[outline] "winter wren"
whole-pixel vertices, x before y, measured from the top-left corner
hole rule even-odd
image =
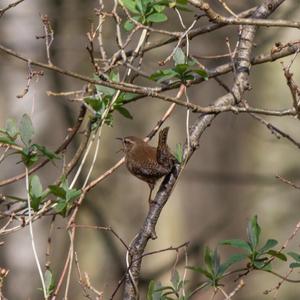
[[[158,144],[157,148],[153,147],[149,145],[141,139],[133,136],[126,137],[121,139],[123,143],[123,150],[125,153],[125,161],[127,168],[133,175],[142,180],[148,183],[150,190],[149,198],[148,200],[151,204],[151,194],[157,180],[166,175],[170,172],[173,166],[176,161],[176,159],[171,153],[167,144],[167,138],[169,127],[167,127],[159,132],[159,137]]]

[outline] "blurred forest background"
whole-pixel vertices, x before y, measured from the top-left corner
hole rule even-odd
[[[220,115],[202,137],[199,149],[192,158],[178,183],[161,216],[156,230],[158,239],[149,243],[147,250],[156,250],[190,241],[189,254],[189,265],[199,265],[202,259],[204,245],[217,246],[218,241],[231,238],[245,238],[247,221],[256,213],[263,230],[263,238],[272,237],[283,243],[291,233],[299,220],[299,191],[277,180],[275,175],[280,175],[298,183],[300,178],[299,149],[284,139],[278,139],[264,126],[246,114],[235,114],[228,112]],[[86,50],[87,40],[86,35],[92,22],[98,22],[93,9],[100,4],[95,0],[26,0],[0,18],[0,40],[2,44],[34,60],[47,61],[44,40],[35,38],[43,33],[40,15],[47,14],[53,27],[55,36],[51,49],[52,60],[55,65],[89,76],[94,72]],[[47,96],[46,91],[58,92],[82,89],[83,82],[46,70],[44,76],[32,81],[28,94],[21,99],[15,97],[24,90],[27,80],[27,64],[0,52],[0,127],[4,126],[5,120],[9,117],[20,119],[23,113],[34,113],[33,122],[36,129],[37,141],[51,149],[55,149],[64,136],[67,129],[73,125],[80,105],[61,97]],[[143,222],[148,208],[148,186],[131,175],[124,166],[99,185],[87,196],[80,211],[78,223],[102,226],[111,226],[127,243],[131,241]],[[109,232],[83,229],[77,229],[76,248],[81,269],[88,273],[93,285],[103,292],[107,300],[125,270],[125,249]],[[0,265],[11,271],[5,281],[4,293],[8,299],[41,299],[40,284],[34,261],[27,227],[5,238],[5,246],[0,246]],[[147,98],[127,106],[134,117],[131,121],[115,113],[112,127],[104,127],[101,148],[93,174],[93,179],[121,159],[120,144],[115,138],[130,135],[145,136],[168,107],[167,103]],[[286,108],[292,101],[282,70],[281,61],[290,62],[291,56],[278,61],[252,67],[251,76],[252,90],[246,94],[250,105],[275,109]],[[238,27],[227,26],[213,33],[198,36],[192,40],[190,52],[196,56],[227,54],[226,37],[234,45]],[[164,252],[143,261],[141,289],[146,289],[150,279],[168,282],[176,253]],[[276,42],[284,43],[299,38],[299,30],[287,28],[262,28],[257,32],[255,54],[269,53]],[[246,285],[235,298],[243,300],[273,298],[262,294],[264,290],[277,284],[278,278],[265,274],[252,273],[246,280]],[[189,97],[204,107],[225,92],[217,82],[211,81],[189,88]],[[55,246],[51,254],[52,268],[60,272],[69,247],[67,233],[56,224],[52,242]],[[169,145],[174,151],[177,143],[185,142],[185,109],[179,106],[166,124],[170,126]],[[47,242],[50,220],[45,218],[34,223],[39,254],[43,263]],[[272,123],[299,140],[299,119],[285,117],[279,118],[267,117]],[[300,7],[298,0],[287,1],[272,17],[293,20],[299,19]],[[169,44],[146,54],[148,72],[158,69],[157,61],[168,56],[175,44]],[[0,164],[0,181],[22,172],[22,166],[11,159]],[[279,299],[299,300],[300,288],[286,282],[279,292]],[[105,49],[111,54],[116,50],[113,24],[106,23],[104,30]],[[44,187],[58,175],[59,167],[50,164],[38,172]],[[228,4],[236,13],[257,5],[262,1],[246,0],[229,0]],[[0,193],[24,196],[24,179],[17,183],[0,189]],[[180,31],[181,27],[176,14],[169,14],[165,28]],[[69,294],[70,299],[83,299],[79,284],[74,280]],[[294,79],[300,83],[300,56],[293,64]],[[199,60],[209,68],[215,66],[216,60]],[[210,0],[210,4],[218,11],[222,8],[218,1]],[[73,156],[78,144],[72,144],[67,156]],[[199,274],[191,274],[191,282],[199,282]],[[230,85],[232,81],[232,74],[221,78]],[[290,247],[299,248],[299,238],[295,238]],[[189,24],[189,13],[183,13],[184,23]],[[229,254],[226,248],[221,248],[222,258]],[[0,7],[8,5],[11,1],[1,0]],[[184,260],[179,260],[178,269],[182,271]],[[196,299],[208,299],[209,294],[203,294]],[[65,220],[59,216],[59,221],[63,227]],[[228,57],[217,61],[229,62]],[[162,39],[157,33],[153,38]],[[156,145],[156,137],[150,144]],[[192,114],[191,119],[196,118],[196,114]],[[284,275],[286,270],[279,270]]]

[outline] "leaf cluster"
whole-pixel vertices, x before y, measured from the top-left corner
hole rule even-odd
[[[117,111],[126,118],[131,119],[133,118],[131,114],[124,106],[124,104],[134,98],[137,94],[123,92],[119,93],[117,98],[111,106],[111,104],[117,92],[115,89],[101,85],[95,85],[96,93],[92,96],[87,97],[83,100],[95,111],[92,121],[92,129],[96,128],[102,121],[104,119],[105,124],[112,127],[113,121],[112,113],[115,109]],[[119,74],[112,71],[109,75],[108,79],[113,82],[120,82]],[[107,109],[110,111],[104,117],[104,114]]]
[[[81,194],[81,190],[79,189],[69,188],[68,183],[66,179],[63,179],[60,185],[50,185],[49,187],[50,193],[57,197],[56,203],[54,207],[55,211],[63,216],[67,216],[70,210],[73,205],[75,199]]]
[[[34,130],[31,119],[28,114],[23,114],[23,115],[18,125],[15,119],[10,118],[6,121],[4,129],[0,129],[0,143],[15,146],[16,151],[12,154],[21,154],[22,162],[28,167],[32,166],[41,157],[45,157],[51,160],[60,158],[57,155],[42,145],[34,143],[32,141],[34,134]],[[19,138],[20,142],[17,142]]]
[[[219,243],[222,245],[227,245],[241,250],[241,253],[235,253],[222,262],[217,249],[213,250],[205,246],[203,262],[203,265],[199,266],[188,266],[187,268],[192,271],[199,273],[205,277],[205,282],[191,292],[186,292],[187,296],[183,296],[181,292],[183,287],[183,282],[180,278],[178,272],[174,273],[173,274],[171,279],[172,285],[163,286],[158,282],[151,281],[148,288],[147,300],[169,300],[178,299],[182,300],[189,299],[195,292],[207,286],[217,288],[222,285],[222,279],[233,272],[232,267],[238,263],[245,262],[245,267],[241,270],[262,270],[268,272],[272,270],[272,263],[274,259],[278,259],[283,262],[287,262],[287,257],[280,248],[279,251],[274,248],[278,245],[278,241],[274,239],[267,239],[261,246],[261,228],[257,220],[257,216],[255,216],[249,220],[247,227],[247,240],[237,239],[224,240]],[[288,265],[291,268],[300,268],[300,254],[293,252],[289,252],[287,253],[294,261]]]
[[[167,21],[167,15],[165,14],[165,10],[167,7],[171,8],[175,8],[183,10],[189,10],[185,7],[187,6],[187,0],[175,0],[171,1],[161,0],[120,0],[120,3],[129,11],[133,14],[132,19],[144,25],[149,25],[152,23],[161,23]],[[128,19],[124,24],[124,30],[130,31],[135,27],[134,22]]]
[[[176,8],[182,10],[189,11],[187,8],[187,0],[175,0],[171,1],[163,0],[120,0],[120,3],[125,7],[133,14],[132,18],[139,23],[145,25],[149,25],[152,23],[161,23],[166,21],[169,19],[165,13],[165,8]],[[134,27],[134,22],[128,19],[124,24],[124,30],[131,31]]]
[[[171,285],[163,286],[162,286],[160,282],[156,283],[153,281],[150,282],[148,288],[147,296],[147,300],[172,300],[176,299],[181,300],[186,300],[187,298],[182,293],[184,282],[180,277],[180,276],[177,270],[173,270],[170,281]]]
[[[186,84],[190,80],[194,80],[200,76],[206,80],[208,79],[208,73],[203,69],[195,68],[196,61],[187,57],[181,49],[177,48],[173,56],[174,64],[175,62],[175,67],[157,71],[150,76],[150,79],[159,82],[159,83],[170,80],[173,80],[173,82],[180,82]]]

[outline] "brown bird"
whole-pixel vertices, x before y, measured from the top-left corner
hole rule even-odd
[[[123,150],[125,153],[125,161],[127,168],[133,175],[142,180],[148,183],[150,190],[148,201],[151,203],[151,197],[156,181],[170,172],[173,166],[177,159],[171,153],[167,144],[167,138],[169,127],[167,127],[159,132],[159,137],[158,144],[157,148],[149,145],[141,139],[133,136],[126,137],[120,139],[123,143]]]

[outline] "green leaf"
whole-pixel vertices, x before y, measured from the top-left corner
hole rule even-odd
[[[191,70],[193,73],[196,73],[206,80],[208,80],[208,73],[203,69],[195,69]]]
[[[209,247],[205,247],[204,256],[204,261],[208,268],[211,273],[213,272],[213,258],[212,260],[213,255],[212,251]]]
[[[180,75],[180,79],[185,80],[183,81],[193,80],[196,78],[192,75],[187,73],[188,74],[183,74],[181,77]]]
[[[172,280],[170,280],[175,290],[177,290],[180,280],[180,278],[179,274],[177,270],[175,270],[172,272],[171,279]]]
[[[115,93],[115,89],[108,87],[107,87],[103,85],[95,85],[96,91],[101,94],[108,96],[113,96]],[[109,76],[109,79],[113,81],[112,79],[113,75],[111,74],[115,72],[111,72]],[[97,80],[100,78],[96,75],[94,75],[94,79]]]
[[[287,253],[287,254],[293,258],[296,262],[300,262],[300,254],[297,253],[292,251]]]
[[[17,145],[10,137],[6,136],[0,136],[0,143],[11,145]]]
[[[10,138],[15,139],[17,136],[19,132],[17,125],[15,120],[11,118],[10,118],[6,120],[5,130],[6,132]]]
[[[69,202],[73,200],[78,197],[81,193],[81,190],[73,189],[69,189],[67,190],[66,191],[66,198],[65,198],[67,202]]]
[[[81,190],[74,189],[70,189],[68,186],[67,180],[65,179],[63,179],[61,184],[60,186],[56,185],[51,185],[48,187],[51,193],[59,198],[57,203],[59,203],[58,208],[57,208],[60,212],[63,208],[64,210],[64,207],[61,202],[65,203],[66,205],[70,202],[76,198],[81,194]]]
[[[46,290],[46,294],[49,296],[54,290],[55,286],[54,279],[52,273],[48,268],[45,272],[44,277]]]
[[[257,216],[255,215],[249,222],[248,224],[247,231],[249,241],[253,250],[256,249],[257,245],[258,245],[261,231],[261,229],[258,223],[257,222]]]
[[[166,21],[168,19],[166,15],[163,13],[155,13],[151,14],[151,15],[147,17],[147,21],[150,22],[158,23]]]
[[[136,26],[134,22],[130,20],[126,20],[126,22],[124,24],[124,28],[126,31],[130,31]],[[143,23],[143,21],[141,17],[142,16],[137,15],[139,16],[133,16],[132,19],[133,19],[139,23]]]
[[[133,99],[137,96],[139,95],[132,93],[121,93],[121,95],[119,96],[121,100],[122,104],[124,102],[128,102],[128,101]]]
[[[143,15],[144,15],[146,11],[145,10],[143,3],[145,1],[139,0],[135,0],[137,11],[138,9],[138,12],[142,14]]]
[[[186,5],[188,4],[188,0],[176,0],[176,2],[177,4]]]
[[[66,192],[64,188],[56,185],[51,185],[48,187],[51,193],[56,196],[63,199],[66,199]]]
[[[97,97],[86,97],[88,98],[84,98],[85,103],[86,103],[96,111],[96,112],[100,110],[103,106],[103,102],[101,102],[101,100]]]
[[[36,151],[31,147],[25,147],[18,153],[21,153],[22,157],[22,160],[24,164],[28,167],[32,166],[37,160],[38,162],[38,157]]]
[[[67,190],[69,187],[68,181],[66,177],[64,175],[63,178],[61,180],[61,187],[65,190]]]
[[[164,70],[159,70],[151,75],[149,78],[152,80],[160,82],[173,78],[178,74],[172,69],[166,69]]]
[[[221,265],[219,270],[219,274],[222,275],[223,275],[226,270],[231,266],[234,264],[239,262],[247,258],[248,256],[245,254],[233,254],[223,263]]]
[[[188,66],[191,67],[193,67],[196,63],[197,65],[197,60],[193,58],[189,58],[187,61]],[[194,69],[197,70],[199,69]]]
[[[55,211],[59,213],[64,216],[66,216],[69,210],[72,206],[72,205],[71,201],[78,197],[81,193],[81,191],[79,190],[73,189],[69,189],[68,184],[66,179],[64,179],[61,184],[61,186],[54,185],[50,186],[49,187],[51,193],[58,197],[58,201],[57,201],[55,206],[54,207]]]
[[[111,71],[109,75],[109,79],[112,81],[117,83],[120,82],[120,77],[118,72]]]
[[[211,280],[213,280],[213,276],[210,272],[205,269],[201,267],[186,267],[186,268],[198,273],[200,273],[206,277]]]
[[[29,189],[29,193],[31,200],[31,206],[34,211],[37,211],[39,208],[40,203],[43,197],[43,190],[39,177],[36,175],[35,175],[30,178]]]
[[[186,57],[184,53],[181,48],[177,48],[173,56],[173,59],[175,63],[175,65],[181,64],[185,64],[186,62]]]
[[[123,26],[124,26],[124,29],[129,32],[130,31],[135,27],[135,24],[130,20],[126,20],[126,21]]]
[[[272,267],[270,263],[266,263],[266,261],[262,260],[264,261],[260,261],[256,260],[253,262],[253,266],[257,269],[268,271],[269,271],[273,268]]]
[[[152,280],[151,280],[148,287],[147,296],[147,300],[162,300],[161,295],[162,295],[161,291],[158,290],[161,288],[162,288],[162,286],[160,282],[156,283]]]
[[[154,280],[151,280],[148,286],[147,296],[147,300],[153,300],[153,296],[152,296],[154,292],[154,288],[155,284]]]
[[[38,160],[38,159],[37,155],[24,155],[22,152],[22,162],[23,162],[25,166],[30,167],[35,164]]]
[[[43,190],[39,177],[37,175],[33,175],[30,179],[30,194],[35,197],[39,197],[43,194]]]
[[[289,267],[292,268],[299,268],[300,267],[300,263],[299,263],[294,262],[290,264]]]
[[[261,254],[262,254],[266,252],[270,249],[274,247],[278,244],[278,241],[273,239],[268,239],[266,243],[262,248],[257,251]]]
[[[55,207],[54,205],[54,210],[58,213],[59,213],[64,216],[66,215],[67,209],[67,202],[63,200],[59,200],[58,202],[57,200]]]
[[[120,3],[125,6],[128,10],[132,12],[132,13],[139,14],[139,12],[136,8],[136,4],[134,0],[119,0]]]
[[[187,71],[189,66],[187,65],[189,64],[177,64],[174,69],[175,72],[181,75],[182,75]]]
[[[133,119],[133,117],[129,111],[125,108],[121,106],[120,107],[116,107],[116,110],[122,115],[126,118],[131,119]]]
[[[156,3],[157,4],[164,6],[169,6],[169,5],[171,1],[169,0],[161,0]]]
[[[105,124],[111,127],[113,126],[113,119],[112,114],[108,114],[106,118],[105,119]]]
[[[21,119],[19,127],[20,135],[22,142],[26,145],[24,146],[29,146],[31,143],[32,138],[34,133],[34,131],[30,117],[26,114],[24,114]]]
[[[252,250],[248,243],[246,241],[238,239],[232,239],[230,240],[225,240],[220,242],[220,244],[224,245],[228,245],[236,248],[240,248],[246,250],[249,254],[252,253]]]
[[[175,7],[180,10],[182,11],[191,12],[193,11],[185,6],[187,5],[177,4],[176,3]]]
[[[213,268],[214,274],[218,274],[219,273],[220,263],[220,257],[217,251],[217,249],[214,249],[213,254],[212,252],[212,256]]]
[[[54,159],[59,159],[59,157],[53,152],[49,150],[44,146],[37,144],[33,144],[33,146],[34,146],[38,149],[41,154],[45,156],[49,159],[51,160]]]
[[[101,85],[96,85],[96,88],[97,92],[103,94],[104,96],[108,96],[112,97],[115,93],[115,89]]]
[[[266,254],[268,254],[279,259],[283,261],[287,261],[287,259],[286,255],[285,255],[282,253],[278,251],[273,250],[269,250]]]
[[[156,12],[161,12],[165,10],[165,5],[159,5],[155,4],[154,6],[153,4],[153,8],[154,8]]]
[[[163,291],[170,291],[164,294],[165,295],[168,293],[173,293],[174,289],[172,286],[163,286],[159,288],[154,291],[160,291],[158,292]]]
[[[177,145],[176,143],[176,148],[175,157],[179,164],[180,162],[180,165],[183,161],[183,148],[181,144],[179,142]]]

